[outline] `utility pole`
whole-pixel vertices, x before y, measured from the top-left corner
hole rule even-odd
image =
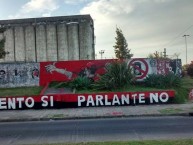
[[[164,48],[164,52],[163,53],[165,59],[167,57],[166,52],[166,48]]]
[[[186,65],[187,63],[187,38],[186,37],[191,35],[183,35],[182,37],[186,38],[185,39],[186,51]]]
[[[101,60],[102,58],[103,53],[104,55],[104,50],[100,50],[99,53],[101,56]]]

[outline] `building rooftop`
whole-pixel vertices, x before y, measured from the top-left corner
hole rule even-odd
[[[58,23],[67,23],[76,22],[80,22],[91,21],[89,22],[93,23],[93,21],[92,17],[88,14],[89,15],[79,15],[63,16],[47,17],[32,18],[16,19],[4,20],[0,20],[0,27],[6,27],[18,25],[30,25],[28,24],[35,25],[41,24]]]

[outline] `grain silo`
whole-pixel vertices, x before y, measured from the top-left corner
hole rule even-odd
[[[56,17],[34,18],[23,19],[3,20],[0,21],[0,40],[2,43],[4,39],[4,49],[7,53],[3,59],[1,59],[1,62],[35,62],[52,61],[75,60],[94,59],[95,54],[94,43],[94,26],[93,21],[90,15],[77,15],[73,16],[62,16]]]

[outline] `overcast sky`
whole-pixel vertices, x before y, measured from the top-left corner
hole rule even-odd
[[[101,50],[105,50],[103,57],[106,58],[114,58],[114,50],[113,46],[115,43],[115,34],[116,26],[122,29],[124,35],[128,43],[128,45],[135,58],[143,57],[147,57],[149,53],[154,53],[155,51],[162,52],[166,47],[168,56],[175,58],[174,54],[177,54],[182,60],[183,64],[185,63],[186,53],[185,39],[182,35],[191,35],[187,37],[188,55],[188,63],[193,59],[193,0],[19,0],[15,1],[11,0],[1,0],[0,20],[8,19],[36,17],[58,16],[69,15],[90,14],[94,20],[96,41],[96,50],[97,58],[100,58],[99,51]]]

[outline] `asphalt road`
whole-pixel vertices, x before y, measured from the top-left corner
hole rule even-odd
[[[0,144],[4,145],[13,144],[43,143],[49,143],[72,142],[80,142],[103,141],[135,140],[158,139],[172,139],[189,138],[193,138],[193,117],[139,117],[137,118],[103,119],[76,120],[54,121],[53,120],[49,121],[27,122],[20,122],[0,123]]]

